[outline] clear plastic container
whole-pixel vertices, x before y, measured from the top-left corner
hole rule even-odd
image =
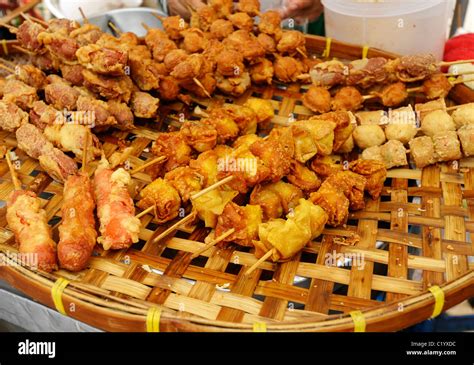
[[[352,0],[322,0],[325,10],[326,36],[342,41],[355,44],[366,45],[401,54],[431,53],[441,60],[443,54],[444,46],[448,33],[448,26],[451,10],[450,1],[446,0]]]

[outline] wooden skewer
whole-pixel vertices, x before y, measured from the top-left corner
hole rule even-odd
[[[122,31],[119,29],[118,28],[114,23],[110,21],[108,24],[111,29],[119,36],[122,34]]]
[[[0,68],[5,70],[13,74],[15,73],[15,70],[5,65],[1,64],[0,63]]]
[[[154,13],[152,13],[152,15],[163,23],[165,18],[165,17],[162,16],[158,14]]]
[[[206,251],[220,242],[235,232],[235,228],[231,228],[231,229],[227,231],[204,246],[199,249],[200,250],[195,251],[191,257],[191,259],[193,259],[197,257],[202,253]]]
[[[202,190],[196,193],[189,198],[192,200],[194,200],[204,195],[222,185],[224,185],[233,180],[234,178],[235,177],[231,175]]]
[[[15,190],[22,190],[21,185],[16,174],[16,172],[13,166],[10,156],[11,150],[8,150],[5,156],[10,172],[12,179],[13,184],[15,188]]]
[[[15,27],[11,25],[4,23],[0,23],[0,26],[2,26],[6,28],[12,33],[16,34],[18,32],[18,28]]]
[[[165,156],[160,156],[146,163],[135,169],[130,172],[130,175],[133,175],[145,169],[150,166],[163,161],[167,159],[166,158]]]
[[[142,22],[141,24],[144,29],[148,31],[152,30],[151,29],[146,23]]]
[[[0,62],[4,63],[4,64],[14,68],[15,66],[16,68],[16,64],[12,62],[0,57]]]
[[[36,55],[35,53],[24,48],[16,45],[11,46],[15,49],[16,49],[21,52],[22,52],[31,56],[35,56]]]
[[[443,62],[438,63],[438,66],[443,67],[443,66],[447,66],[459,64],[470,63],[474,63],[474,59],[469,59],[471,60],[462,60],[446,62],[443,61]]]
[[[80,7],[78,8],[80,13],[81,13],[81,17],[82,17],[85,24],[89,23],[89,21],[84,12],[82,8]]]
[[[467,71],[465,72],[459,72],[447,73],[443,74],[447,77],[454,77],[458,76],[474,74],[474,71]]]
[[[208,91],[206,90],[204,86],[197,78],[193,78],[193,80],[196,84],[197,85],[200,87],[208,98],[212,98]]]
[[[81,169],[82,173],[86,173],[87,163],[87,158],[89,143],[89,135],[88,131],[86,131],[85,142],[84,140],[83,151],[83,156]]]
[[[270,250],[264,255],[248,269],[245,273],[246,276],[250,275],[254,270],[258,268],[258,266],[268,259],[269,258],[275,253],[276,253],[276,249],[274,248],[273,248]]]
[[[34,17],[31,16],[22,12],[22,13],[19,14],[26,20],[32,23],[35,22],[36,22],[45,27],[46,28],[50,27],[48,26],[50,25],[46,22],[38,18]]]
[[[162,239],[181,226],[195,219],[195,213],[191,213],[185,217],[174,224],[167,229],[158,236],[157,237],[153,239],[153,243],[158,242]]]
[[[301,54],[304,58],[308,58],[307,54],[302,50],[298,47],[297,46],[296,51]]]
[[[149,213],[150,213],[154,210],[155,206],[153,206],[153,205],[149,207],[144,210],[135,216],[135,217],[140,219],[142,217],[148,214]]]

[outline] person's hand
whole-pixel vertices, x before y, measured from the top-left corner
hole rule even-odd
[[[169,15],[179,15],[183,18],[187,20],[190,18],[191,14],[190,9],[196,10],[206,5],[203,1],[199,0],[168,0],[168,7]]]
[[[281,15],[283,19],[287,18],[291,18],[298,22],[307,21],[314,21],[322,14],[323,10],[323,6],[320,0],[283,0],[283,6],[280,10]]]

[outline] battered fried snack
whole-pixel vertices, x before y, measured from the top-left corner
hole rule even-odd
[[[303,67],[302,63],[298,60],[292,57],[287,56],[285,57],[277,57],[273,64],[275,77],[279,80],[286,83],[297,82],[299,77],[303,72]]]
[[[292,161],[290,168],[290,172],[287,178],[290,183],[304,191],[307,194],[315,191],[321,186],[321,181],[315,173],[308,168],[303,164],[297,161]]]
[[[131,109],[136,117],[143,118],[148,118],[146,119],[154,118],[157,114],[158,109],[160,100],[145,92],[140,92],[134,91],[130,103]]]
[[[406,89],[406,84],[402,82],[397,82],[384,87],[381,92],[374,93],[380,98],[383,105],[388,107],[392,107],[397,106],[405,102],[408,97],[408,93]]]
[[[362,125],[356,127],[353,134],[354,141],[359,148],[364,149],[375,146],[379,146],[386,142],[385,134],[382,128],[378,125]]]
[[[200,122],[191,121],[187,121],[183,123],[180,131],[185,141],[188,145],[192,147],[199,152],[203,152],[211,150],[215,147],[217,143],[217,139],[218,135],[216,129],[211,125]]]
[[[341,110],[345,110],[354,111],[362,108],[364,100],[360,92],[356,88],[347,86],[348,87],[343,87],[337,91],[333,98],[331,102],[331,109],[335,111]]]
[[[328,113],[331,109],[331,95],[328,90],[324,87],[312,85],[303,96],[302,101],[303,101],[303,105],[312,111],[316,113]]]
[[[433,75],[427,79],[423,82],[423,92],[427,98],[431,100],[441,98],[446,98],[453,87],[453,86],[449,81],[445,75],[439,73]]]
[[[259,58],[254,64],[250,66],[250,74],[252,82],[259,84],[267,83],[269,86],[272,82],[274,72],[273,63],[269,60],[265,58]]]
[[[350,163],[349,166],[350,170],[356,173],[365,177],[366,181],[365,190],[370,194],[373,199],[378,199],[382,192],[387,173],[386,169],[383,163],[373,160],[365,160],[359,159]]]
[[[171,220],[178,216],[181,205],[181,200],[178,191],[166,180],[159,178],[148,185],[142,190],[140,192],[140,199],[136,206],[144,210],[151,206],[154,206],[155,217],[158,223],[162,224]]]

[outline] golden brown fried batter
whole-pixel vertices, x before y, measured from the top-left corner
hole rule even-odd
[[[205,124],[200,122],[192,121],[187,121],[183,123],[180,131],[186,142],[189,145],[199,152],[204,152],[212,149],[216,146],[217,140],[217,132],[215,128],[211,125]]]
[[[201,29],[193,27],[195,28],[190,28],[183,31],[182,32],[183,39],[181,44],[181,48],[190,54],[199,52],[203,51],[206,47],[208,41],[205,36],[204,32]]]
[[[250,68],[250,75],[253,82],[259,84],[266,83],[270,85],[272,81],[274,73],[273,63],[268,59],[264,58],[259,58]]]
[[[248,32],[252,32],[254,24],[253,19],[246,13],[242,12],[238,12],[228,16],[229,21],[231,21],[234,27]]]
[[[280,53],[284,54],[288,54],[291,56],[297,53],[301,52],[306,53],[305,44],[305,38],[304,34],[298,31],[294,30],[287,30],[283,31],[280,39],[277,45],[277,49]]]
[[[261,14],[260,21],[258,28],[260,32],[273,36],[278,41],[281,36],[282,31],[281,26],[282,20],[279,11],[270,10]]]
[[[309,200],[313,203],[320,206],[325,211],[328,216],[327,224],[333,226],[338,226],[343,225],[347,222],[349,211],[349,201],[343,192],[329,184],[323,184],[318,191],[311,194]]]
[[[210,28],[209,35],[212,38],[214,38],[220,41],[227,37],[234,32],[234,28],[232,22],[228,20],[222,19],[217,19],[212,23]]]
[[[257,39],[260,44],[263,48],[267,54],[271,54],[275,52],[276,52],[276,43],[274,39],[270,35],[263,33],[259,33],[257,37]]]
[[[365,160],[359,159],[350,163],[349,167],[351,171],[352,171],[363,176],[367,179],[367,183],[365,188],[370,195],[374,199],[378,199],[380,196],[386,179],[387,173],[386,169],[383,163],[375,160]]]
[[[140,193],[140,199],[136,206],[142,209],[146,209],[152,205],[155,209],[155,217],[159,224],[161,224],[171,220],[178,216],[181,200],[177,190],[168,181],[158,178],[143,189]]]
[[[361,94],[357,89],[353,87],[347,86],[348,87],[343,87],[337,91],[333,98],[331,105],[331,109],[335,111],[342,110],[354,111],[362,108],[364,100]]]
[[[217,70],[221,75],[233,77],[238,76],[244,71],[245,67],[243,63],[243,56],[238,52],[234,50],[228,49],[230,50],[225,50],[217,55],[215,58]]]
[[[408,97],[408,93],[406,89],[406,84],[402,82],[398,82],[385,86],[380,93],[376,93],[380,98],[383,105],[390,107],[397,106],[405,102]]]
[[[423,83],[423,91],[426,97],[431,100],[441,98],[446,98],[453,86],[446,77],[446,76],[440,73],[434,75],[427,79]]]
[[[366,178],[361,175],[355,173],[351,171],[342,171],[328,177],[323,183],[324,186],[328,184],[340,191],[349,199],[350,205],[350,209],[355,210],[360,210],[365,207],[364,196],[364,191],[367,182]]]
[[[293,82],[297,82],[299,77],[303,72],[303,67],[302,63],[298,60],[292,57],[278,57],[274,62],[274,73],[276,78],[281,81],[287,83]]]
[[[243,12],[248,14],[249,16],[254,17],[260,14],[260,1],[258,0],[239,0],[237,7],[240,12]]]
[[[180,166],[187,166],[191,158],[191,149],[180,132],[170,132],[168,133],[160,133],[153,145],[151,152],[157,157],[164,156],[168,159],[161,163],[150,166],[149,172],[153,173],[154,176],[163,169],[163,173],[170,171]]]
[[[303,164],[297,161],[292,161],[290,167],[290,172],[287,176],[288,181],[302,190],[306,193],[314,192],[320,187],[321,181],[316,174]]]
[[[316,113],[328,113],[331,109],[331,95],[328,90],[324,87],[312,85],[303,96],[302,101],[303,101],[303,105],[312,111]]]
[[[188,166],[183,166],[172,170],[165,174],[164,179],[172,185],[178,192],[183,202],[186,202],[190,199],[191,195],[201,190],[203,186],[203,177],[196,170],[191,168]]]

